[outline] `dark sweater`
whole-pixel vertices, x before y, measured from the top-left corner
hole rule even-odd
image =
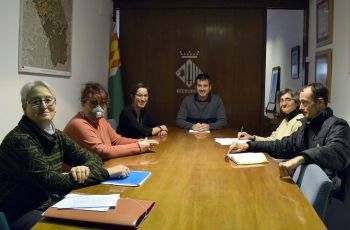
[[[140,112],[140,119],[141,120],[137,121],[137,115],[133,108],[134,107],[130,104],[123,109],[119,117],[119,124],[116,132],[125,137],[134,138],[141,138],[149,136],[152,136],[152,128],[158,126],[157,124],[152,117],[151,117],[146,108],[142,108]]]
[[[184,98],[181,105],[177,115],[176,121],[176,125],[182,128],[187,129],[191,129],[194,124],[199,123],[205,123],[210,125],[210,129],[222,129],[227,123],[225,110],[224,105],[220,97],[214,94],[210,93],[206,101],[200,101],[197,96],[197,94],[189,95]]]
[[[63,195],[68,193],[73,189],[90,185],[97,184],[109,178],[107,170],[102,167],[102,161],[97,155],[82,148],[70,139],[61,131],[56,129],[55,133],[52,136],[41,129],[27,117],[23,116],[19,123],[4,139],[0,147],[0,210],[5,212],[6,217],[11,221],[18,218],[28,211],[36,209],[42,211],[46,209],[54,203],[50,196],[53,194]],[[61,170],[63,162],[73,166],[84,165],[90,168],[90,175],[84,184],[77,184],[69,174],[62,174]]]

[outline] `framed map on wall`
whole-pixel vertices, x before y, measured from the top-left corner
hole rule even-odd
[[[72,6],[72,0],[58,0],[54,1],[32,0],[21,0],[20,24],[19,45],[19,72],[24,73],[48,75],[71,76],[71,62]]]

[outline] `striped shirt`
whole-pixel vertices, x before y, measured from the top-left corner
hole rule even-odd
[[[0,210],[5,212],[8,219],[15,219],[32,209],[44,210],[53,204],[52,194],[64,195],[75,189],[99,183],[109,178],[107,170],[102,167],[102,161],[97,155],[82,148],[70,139],[61,131],[56,129],[55,133],[51,135],[47,133],[39,127],[27,117],[23,116],[19,123],[4,139],[0,147]],[[66,163],[72,166],[83,165],[89,167],[90,171],[89,177],[83,184],[79,184],[74,180],[70,174],[61,174],[62,163]]]

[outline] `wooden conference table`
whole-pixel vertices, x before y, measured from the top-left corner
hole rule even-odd
[[[122,187],[107,185],[98,185],[78,190],[82,192],[100,194],[119,193],[124,197],[155,201],[155,206],[139,229],[143,230],[174,229],[306,229],[325,229],[324,225],[312,207],[305,198],[297,186],[290,180],[280,180],[277,164],[270,158],[268,164],[249,166],[238,166],[231,162],[224,162],[224,154],[227,150],[228,146],[222,146],[214,142],[214,137],[235,137],[237,133],[232,130],[213,131],[209,134],[191,134],[181,129],[171,128],[167,137],[160,139],[160,145],[154,148],[154,152],[110,160],[105,165],[125,164],[132,170],[143,170],[152,172],[151,176],[141,187]],[[42,220],[33,229],[81,229],[83,225],[75,225],[46,220]]]

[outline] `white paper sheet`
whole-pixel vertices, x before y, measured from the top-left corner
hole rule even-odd
[[[210,133],[210,130],[202,131],[196,131],[191,129],[190,131],[189,129],[189,133]]]
[[[222,145],[230,145],[234,142],[242,143],[246,143],[251,140],[243,140],[236,138],[213,138],[216,140],[214,141]]]
[[[74,209],[85,210],[102,211],[106,211],[111,207],[115,207],[117,202],[121,195],[117,194],[103,195],[92,195],[72,194],[68,194],[64,199],[52,206],[61,209],[69,209],[67,208]]]

